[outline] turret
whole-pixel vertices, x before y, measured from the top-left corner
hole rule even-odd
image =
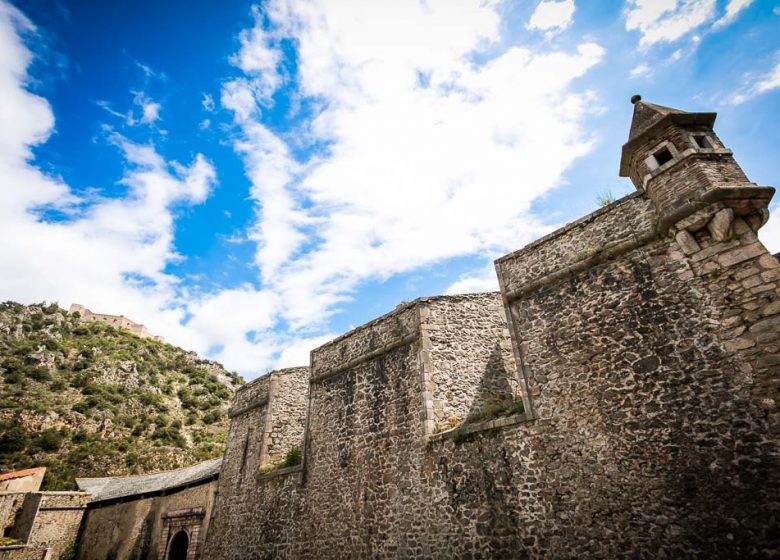
[[[638,94],[631,98],[634,110],[628,141],[623,147],[619,175],[630,177],[637,189],[644,189],[661,216],[668,216],[687,203],[701,198],[702,194],[721,187],[754,187],[735,160],[732,151],[726,148],[712,128],[717,115],[712,112],[692,113],[643,101]]]

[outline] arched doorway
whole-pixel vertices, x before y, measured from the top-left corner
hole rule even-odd
[[[189,539],[185,531],[179,530],[171,540],[168,553],[167,560],[186,560],[189,543]]]

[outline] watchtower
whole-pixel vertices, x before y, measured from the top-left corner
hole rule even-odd
[[[634,109],[628,140],[622,149],[620,176],[629,177],[637,188],[645,191],[654,204],[659,215],[662,229],[671,225],[703,204],[726,199],[732,200],[726,206],[731,207],[735,215],[750,216],[751,226],[755,231],[765,223],[769,216],[766,206],[771,193],[751,182],[733,157],[733,152],[724,145],[713,129],[717,114],[713,112],[688,112],[643,101],[638,94],[631,98]]]

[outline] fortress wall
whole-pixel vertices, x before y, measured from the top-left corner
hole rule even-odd
[[[521,368],[529,387],[536,429],[547,423],[546,432],[532,436],[533,457],[543,468],[535,469],[544,500],[543,512],[527,550],[534,556],[609,557],[644,554],[678,557],[703,554],[713,557],[750,555],[760,550],[777,550],[780,544],[767,530],[766,516],[778,513],[778,450],[772,427],[777,415],[761,408],[761,399],[750,393],[765,393],[777,375],[777,328],[764,347],[756,349],[759,337],[777,323],[778,267],[749,231],[726,242],[707,247],[708,229],[698,230],[701,251],[690,258],[671,236],[645,237],[645,242],[600,259],[556,259],[556,247],[580,248],[594,241],[588,233],[598,222],[611,223],[609,239],[632,236],[634,230],[624,213],[645,208],[645,226],[651,226],[652,212],[642,194],[615,203],[590,218],[590,228],[567,227],[532,247],[498,260],[497,268],[511,315],[511,329]],[[738,343],[728,330],[743,323],[752,341]],[[547,255],[547,277],[539,276],[539,255]],[[755,353],[750,372],[746,371],[746,351]],[[708,259],[716,261],[718,270],[701,266]],[[753,376],[764,365],[765,383]],[[762,304],[755,297],[772,293]]]
[[[423,517],[419,515],[420,504],[413,489],[421,461],[424,428],[421,389],[419,326],[419,303],[401,305],[396,311],[359,328],[312,352],[311,404],[305,466],[307,511],[311,512],[305,522],[303,537],[290,552],[290,557],[317,558],[333,556],[340,550],[359,557],[386,557],[391,551],[401,557],[410,555],[409,551],[420,544],[413,539],[422,532]]]
[[[503,295],[511,298],[515,292],[534,287],[541,282],[550,281],[560,276],[575,272],[577,268],[587,267],[627,244],[640,244],[648,237],[654,235],[656,219],[652,203],[640,193],[635,193],[576,221],[496,261],[496,268]]]
[[[233,405],[229,412],[230,424],[226,448],[220,473],[220,496],[229,496],[239,491],[242,486],[252,482],[261,465],[264,442],[263,434],[265,430],[268,407],[270,376],[264,376],[242,386],[236,392]]]
[[[269,535],[275,535],[279,540],[274,547],[283,547],[288,541],[281,529],[274,531],[274,526],[293,530],[296,526],[291,516],[296,513],[301,466],[286,469],[272,468],[284,460],[286,454],[294,446],[303,447],[303,436],[308,398],[309,367],[278,370],[246,384],[237,390],[230,413],[230,428],[221,470],[217,501],[212,519],[213,529],[209,531],[204,553],[207,558],[246,558],[246,550],[258,550],[258,542],[265,544]]]
[[[466,546],[472,535],[463,526],[476,527],[477,518],[453,517],[452,501],[462,490],[438,475],[441,464],[426,443],[430,407],[426,408],[424,367],[429,370],[430,401],[435,400],[464,416],[495,399],[489,389],[501,388],[506,394],[515,376],[508,334],[498,293],[423,299],[400,306],[393,312],[362,326],[312,352],[311,397],[304,462],[300,470],[286,469],[257,476],[253,484],[247,480],[230,498],[220,488],[220,502],[226,509],[218,511],[209,538],[208,558],[284,557],[293,558],[337,558],[346,556],[380,558],[423,556],[446,557]],[[505,501],[510,504],[515,498],[514,489],[506,488]],[[489,548],[490,544],[477,538],[475,547]],[[471,515],[473,510],[465,509],[457,515]]]
[[[409,303],[313,351],[303,466],[237,479],[232,491],[220,489],[220,505],[209,538],[208,558],[471,558],[688,556],[735,557],[764,554],[780,547],[771,531],[778,514],[777,410],[773,408],[780,360],[780,269],[754,236],[762,218],[749,203],[739,207],[729,238],[716,242],[709,225],[730,200],[700,205],[697,213],[665,230],[659,226],[652,201],[638,192],[497,261],[503,303],[510,314],[511,345],[497,294],[426,298]],[[525,413],[474,421],[475,414],[519,395],[528,403]],[[225,464],[235,463],[241,431],[232,427]],[[239,393],[234,410],[252,400]],[[447,431],[450,417],[463,424]],[[247,388],[261,396],[263,383]]]

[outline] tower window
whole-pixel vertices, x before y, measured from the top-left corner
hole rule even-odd
[[[692,136],[693,142],[696,147],[700,149],[712,149],[713,146],[709,139],[706,135],[702,134],[696,134]]]
[[[670,151],[667,147],[664,147],[654,153],[653,155],[659,167],[672,160],[673,156]]]

